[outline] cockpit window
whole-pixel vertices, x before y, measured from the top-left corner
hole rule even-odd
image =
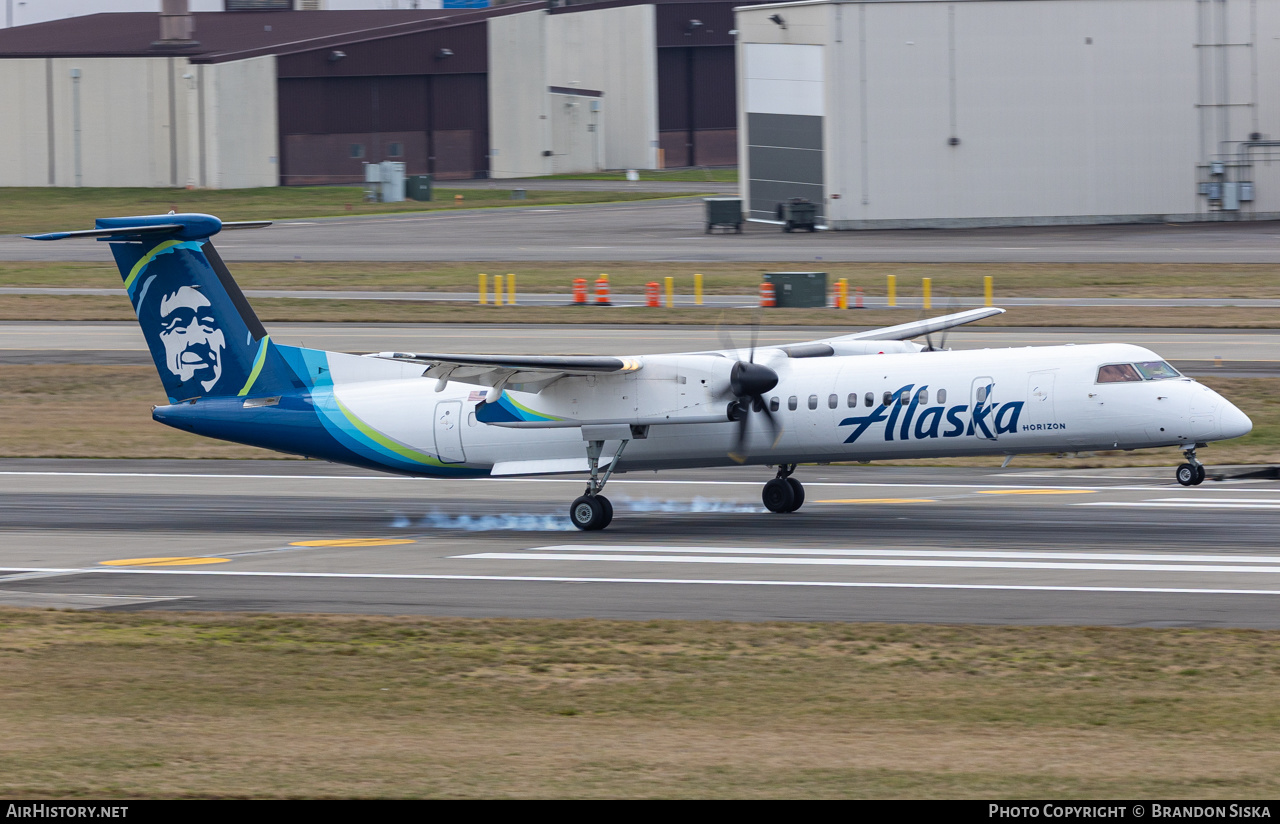
[[[1160,380],[1181,377],[1180,373],[1168,363],[1163,361],[1153,361],[1149,362],[1139,362],[1134,365],[1145,380]]]
[[[1099,367],[1097,383],[1103,383],[1141,381],[1142,377],[1132,364],[1112,364]]]

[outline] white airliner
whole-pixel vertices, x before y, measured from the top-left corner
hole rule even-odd
[[[612,506],[602,492],[613,472],[752,464],[777,469],[763,487],[763,503],[772,513],[794,512],[804,502],[804,489],[792,473],[805,463],[1178,447],[1187,459],[1176,470],[1177,482],[1190,487],[1206,477],[1195,448],[1250,432],[1250,418],[1215,391],[1183,375],[1149,349],[1123,343],[951,351],[909,340],[1004,312],[993,307],[799,344],[631,357],[443,354],[387,352],[361,356],[286,346],[272,342],[209,240],[223,228],[247,228],[266,224],[225,224],[209,215],[168,215],[99,219],[94,230],[33,236],[40,241],[92,236],[109,242],[171,403],[152,410],[155,420],[197,434],[401,474],[454,477],[588,473],[586,491],[570,505],[570,520],[581,530],[603,529],[612,520]]]

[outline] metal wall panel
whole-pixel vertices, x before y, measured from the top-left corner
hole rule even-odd
[[[667,166],[710,165],[732,165],[737,162],[736,137],[730,135],[726,143],[725,130],[736,133],[736,90],[734,49],[726,46],[672,47],[658,49],[658,93],[660,142]],[[716,133],[704,136],[703,131]]]
[[[279,77],[326,77],[480,73],[488,71],[486,22],[478,21],[469,24],[348,43],[280,56],[278,60]],[[332,59],[336,50],[345,56],[338,59]],[[448,56],[441,56],[441,49],[453,52]]]

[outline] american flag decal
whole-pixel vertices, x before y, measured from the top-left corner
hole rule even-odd
[[[478,402],[483,400],[486,398],[488,390],[472,390],[468,397],[468,402]]]

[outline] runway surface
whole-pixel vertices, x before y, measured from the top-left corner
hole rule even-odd
[[[405,351],[472,353],[526,352],[530,353],[627,355],[719,349],[723,343],[713,327],[572,325],[405,324],[275,323],[269,325],[274,340],[281,343],[345,352]],[[1194,373],[1263,375],[1280,371],[1280,331],[1237,330],[1030,328],[955,329],[946,339],[946,345],[957,350],[1073,343],[1124,342],[1145,346]],[[151,363],[139,326],[128,322],[0,322],[0,363],[58,363],[145,364]],[[765,327],[760,330],[759,345],[785,344],[849,333],[862,327]],[[735,346],[749,346],[750,331],[736,327],[726,330]]]
[[[875,467],[803,467],[808,500],[800,513],[773,516],[759,504],[760,486],[772,474],[761,467],[618,476],[607,487],[617,513],[609,530],[586,534],[570,528],[565,514],[582,481],[570,478],[445,481],[401,479],[311,462],[72,461],[0,460],[0,603],[74,608],[329,612],[432,615],[943,622],[1165,626],[1280,627],[1280,481],[1239,477],[1182,489],[1167,470],[1008,470]]]
[[[848,232],[784,233],[772,224],[748,224],[743,234],[704,234],[704,205],[699,197],[606,205],[544,206],[280,221],[270,228],[219,237],[218,248],[227,260],[532,261],[576,260],[725,261],[1056,262],[1280,263],[1280,224],[1273,222],[1127,225],[943,230],[887,230]],[[0,260],[102,261],[104,252],[97,243],[85,242],[36,243],[16,236],[0,237]]]

